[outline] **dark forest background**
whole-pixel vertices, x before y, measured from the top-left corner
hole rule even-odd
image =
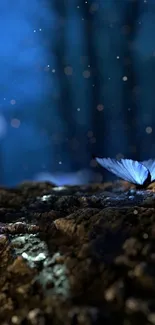
[[[107,179],[112,176],[106,174],[96,167],[92,158],[92,154],[121,158],[125,157],[141,160],[155,157],[155,136],[154,132],[155,114],[155,1],[148,0],[34,0],[29,3],[25,0],[7,1],[2,0],[0,4],[0,71],[0,181],[2,185],[13,186],[26,179],[46,179],[53,180],[58,184],[87,182],[93,179],[91,172],[96,173],[96,180]]]

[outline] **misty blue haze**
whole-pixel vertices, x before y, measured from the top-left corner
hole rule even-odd
[[[98,0],[53,0],[13,1],[1,0],[0,5],[0,66],[1,70],[0,79],[0,179],[1,185],[13,186],[27,179],[46,179],[53,180],[59,185],[86,182],[90,181],[89,170],[95,173],[104,175],[105,179],[109,179],[109,174],[103,173],[93,165],[92,158],[93,154],[104,157],[126,157],[137,160],[142,160],[155,157],[155,139],[154,135],[155,113],[155,1],[110,0],[106,1]]]

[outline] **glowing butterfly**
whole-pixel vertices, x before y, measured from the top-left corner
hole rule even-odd
[[[96,161],[103,167],[114,174],[123,179],[138,186],[142,187],[146,187],[155,180],[155,160],[151,159],[144,161],[140,162],[129,159],[120,159],[120,160],[108,158],[99,158],[95,157]]]

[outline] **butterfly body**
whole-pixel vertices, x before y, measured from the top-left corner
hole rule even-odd
[[[151,179],[151,175],[149,171],[147,178],[142,185],[141,185],[134,183],[136,185],[137,189],[144,189],[148,187],[152,182]]]
[[[139,188],[145,188],[151,183],[155,180],[155,160],[151,159],[150,159],[146,161],[140,162],[129,159],[120,159],[120,160],[108,158],[101,158],[95,157],[96,161],[103,167],[120,178],[124,179],[124,180],[134,184]]]

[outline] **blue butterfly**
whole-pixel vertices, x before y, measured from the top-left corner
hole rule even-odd
[[[95,157],[96,161],[103,167],[109,171],[116,175],[120,178],[124,179],[124,180],[137,185],[138,186],[142,187],[146,187],[155,180],[155,160],[151,159],[144,161],[140,162],[129,159],[120,159],[120,160],[108,158],[101,158]]]

